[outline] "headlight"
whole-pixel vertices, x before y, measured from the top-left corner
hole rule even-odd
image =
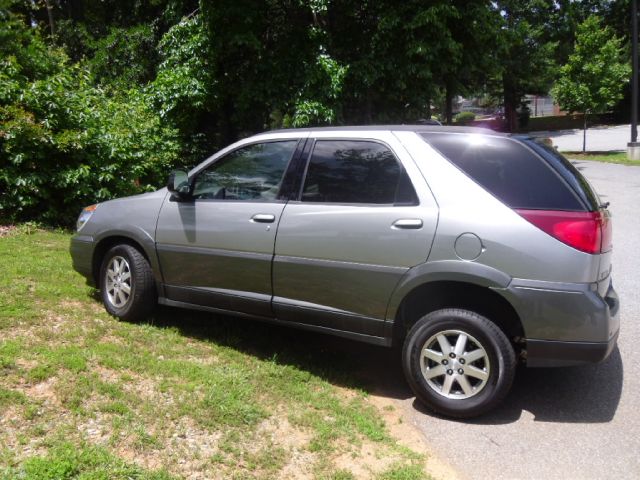
[[[85,224],[90,218],[93,214],[97,207],[97,205],[96,204],[85,207],[80,214],[77,220],[77,231],[79,231]]]

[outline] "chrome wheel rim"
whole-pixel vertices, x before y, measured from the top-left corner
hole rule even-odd
[[[420,356],[420,363],[422,374],[430,388],[438,394],[450,399],[467,399],[480,393],[486,386],[490,373],[490,363],[488,355],[485,349],[477,339],[465,332],[458,330],[445,330],[434,335],[427,340],[422,348]]]
[[[132,287],[132,281],[130,267],[126,259],[120,256],[114,256],[109,262],[106,269],[105,278],[106,291],[108,300],[115,308],[122,308],[127,304],[130,298]]]

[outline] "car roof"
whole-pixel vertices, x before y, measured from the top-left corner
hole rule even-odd
[[[413,125],[361,125],[347,126],[325,127],[314,127],[294,129],[283,129],[267,131],[262,133],[310,132],[337,131],[410,131],[418,133],[470,133],[499,136],[508,136],[508,134],[494,131],[489,129],[478,127],[444,126],[415,124]]]

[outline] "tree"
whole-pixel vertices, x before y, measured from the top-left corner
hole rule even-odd
[[[578,27],[574,51],[569,57],[568,62],[560,68],[558,79],[552,90],[552,94],[560,106],[566,111],[582,113],[584,117],[583,144],[583,152],[586,148],[587,116],[592,113],[601,113],[613,107],[617,101],[622,98],[624,85],[628,80],[630,72],[630,66],[625,62],[621,60],[623,51],[621,39],[615,36],[609,27],[603,27],[600,18],[596,16],[591,16]]]
[[[517,127],[517,109],[523,106],[522,99],[525,94],[546,94],[551,86],[555,67],[554,54],[557,44],[553,30],[552,20],[556,17],[558,4],[553,0],[499,0],[493,4],[500,15],[502,24],[497,38],[496,47],[501,73],[498,80],[499,86],[494,90],[502,94],[503,99],[506,129],[513,132]]]

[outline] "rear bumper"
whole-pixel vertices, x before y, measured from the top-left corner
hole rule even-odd
[[[546,282],[515,281],[502,292],[511,302],[521,319],[526,339],[526,351],[527,367],[540,367],[567,366],[601,362],[607,358],[615,347],[619,332],[619,300],[609,277],[598,284],[555,284]]]
[[[552,367],[571,366],[596,363],[603,361],[610,355],[616,345],[618,336],[617,331],[612,338],[607,342],[571,342],[540,340],[535,340],[529,339],[526,341],[527,347],[527,367]]]
[[[75,270],[86,278],[88,285],[95,286],[95,280],[93,274],[93,265],[92,265],[94,246],[94,241],[93,237],[84,235],[76,235],[71,239],[70,246],[70,253],[72,260],[72,265]]]

